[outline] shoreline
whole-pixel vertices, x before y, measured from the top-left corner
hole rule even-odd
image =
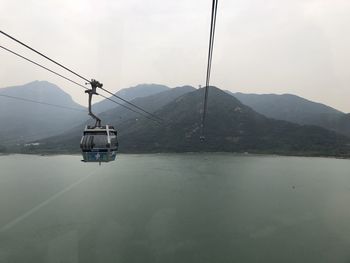
[[[243,157],[243,156],[248,157],[288,157],[311,158],[318,158],[337,159],[346,160],[350,159],[350,156],[341,156],[313,154],[306,155],[300,154],[287,154],[265,153],[256,153],[252,152],[252,153],[247,152],[243,153],[239,152],[121,152],[116,155],[132,156],[143,155],[156,155],[160,156],[162,155],[166,156],[185,155],[229,155]],[[39,156],[40,157],[64,156],[81,156],[80,153],[26,153],[11,152],[13,153],[0,153],[0,157],[4,156],[17,155]]]

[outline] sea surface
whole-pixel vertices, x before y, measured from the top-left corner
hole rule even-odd
[[[49,156],[15,155],[0,156],[0,262],[51,263],[91,262],[160,263],[174,262],[178,263],[195,262],[201,263],[240,262],[350,262],[350,160],[337,159],[223,154],[158,154],[152,155],[119,155],[115,162],[101,165],[81,163],[81,156]]]

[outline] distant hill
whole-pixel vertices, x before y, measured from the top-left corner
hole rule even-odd
[[[134,99],[148,96],[164,91],[169,90],[170,88],[164,85],[154,84],[139,84],[139,85],[132,87],[123,89],[115,93],[116,95],[121,97],[124,99],[129,101]],[[110,101],[105,99],[105,100],[99,102],[93,105],[95,113],[99,113],[104,112],[110,109],[115,108],[116,104]],[[124,102],[120,101],[116,98],[114,99],[118,101],[122,103]]]
[[[350,116],[340,111],[326,105],[308,100],[294,95],[288,94],[279,95],[273,94],[252,94],[236,93],[228,92],[231,94],[243,103],[258,112],[270,118],[287,121],[303,125],[315,125],[350,136]]]
[[[0,97],[0,144],[5,144],[42,138],[58,134],[63,132],[69,129],[77,123],[82,122],[88,118],[87,113],[84,107],[74,102],[71,97],[57,86],[51,83],[44,81],[35,81],[24,85],[8,87],[0,89],[0,95],[12,96],[59,105],[76,109],[76,111],[23,101],[1,96]]]
[[[165,120],[162,125],[156,124],[144,118],[131,118],[121,121],[117,127],[119,131],[120,148],[121,152],[174,152],[207,151],[242,152],[311,155],[332,155],[343,156],[349,153],[350,139],[346,137],[316,126],[299,125],[283,121],[268,118],[256,112],[230,95],[216,88],[210,88],[206,132],[206,143],[199,142],[200,128],[200,122],[203,104],[203,89],[193,91],[176,98],[153,113]],[[46,140],[47,145],[53,151],[64,148],[78,151],[78,138],[60,136]]]

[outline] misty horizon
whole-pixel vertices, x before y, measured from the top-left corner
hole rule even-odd
[[[30,84],[37,82],[47,82],[51,84],[55,85],[71,97],[72,100],[79,105],[85,107],[87,107],[87,99],[85,95],[85,101],[78,100],[74,98],[74,96],[64,89],[58,85],[53,82],[46,80],[33,80],[33,81],[26,83],[15,85],[4,87],[0,87],[0,92],[1,90],[2,89],[11,88],[19,86],[22,86]],[[240,93],[250,95],[291,95],[299,97],[303,99],[305,99],[311,102],[323,104],[324,105],[346,113],[349,113],[320,101],[315,101],[311,99],[304,97],[301,96],[297,94],[287,93],[245,93],[241,91],[237,90],[234,90],[230,89],[232,90],[225,90],[234,93]],[[166,86],[171,89],[184,86],[190,86],[196,89],[203,88],[203,86],[199,87],[197,87],[189,85],[179,85],[171,87],[161,83],[140,83],[133,86],[122,88],[117,91],[116,92],[139,86],[146,85],[162,85]],[[93,105],[101,102],[105,100],[104,98],[100,98],[98,95],[93,101]],[[221,88],[214,85],[209,85],[220,89],[222,89]]]
[[[75,2],[53,0],[48,2],[3,0],[0,15],[1,28],[89,78],[99,79],[112,92],[142,83],[160,83],[171,87],[186,85],[197,87],[205,81],[206,52],[210,15],[208,8],[210,1],[179,1],[170,4],[157,0],[147,3],[137,0],[120,3],[112,1],[73,1]],[[350,58],[349,45],[349,19],[350,3],[341,0],[331,1],[323,0],[303,1],[251,0],[253,1],[220,2],[219,6],[212,72],[211,84],[225,90],[236,92],[264,94],[271,93],[280,94],[289,93],[322,103],[346,112],[350,112],[348,84],[350,80],[347,68],[347,62]],[[85,96],[80,90],[68,83],[9,54],[2,52],[0,66],[6,69],[0,73],[0,88],[27,83],[35,79],[44,79],[57,84],[72,96],[74,100],[81,104],[85,103]],[[1,44],[40,62],[44,61],[2,37]],[[50,63],[44,64],[51,67]]]

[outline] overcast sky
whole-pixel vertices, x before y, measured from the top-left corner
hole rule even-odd
[[[104,87],[114,92],[120,89],[141,83],[159,83],[173,87],[187,84],[197,86],[205,82],[206,60],[210,18],[211,0],[98,0],[0,0],[0,23],[1,29],[89,78],[95,78],[104,83]],[[212,71],[212,84],[222,89],[247,93],[291,93],[329,105],[350,113],[350,14],[350,0],[219,0],[216,35]],[[4,51],[0,50],[0,87],[23,84],[35,80],[47,80],[60,86],[78,102],[86,104],[86,98],[82,89]],[[0,44],[15,50],[54,69],[59,69],[0,35]]]

